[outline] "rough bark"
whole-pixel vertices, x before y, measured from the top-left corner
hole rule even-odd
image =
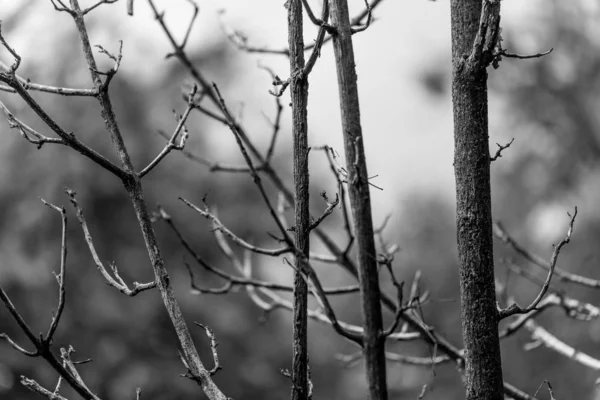
[[[309,180],[308,157],[307,117],[308,81],[302,72],[305,65],[304,54],[302,0],[290,0],[288,4],[288,35],[290,54],[290,66],[291,82],[290,86],[292,105],[293,159],[293,165],[295,208],[295,245],[302,254],[308,258],[309,252],[309,228],[310,224],[309,209]],[[292,400],[307,400],[309,395],[308,382],[307,311],[307,284],[303,275],[305,261],[296,255],[293,299],[294,305],[293,349],[292,392]]]
[[[385,341],[382,328],[381,298],[371,210],[368,176],[360,120],[359,101],[355,65],[347,0],[330,0],[331,19],[336,31],[333,38],[337,73],[345,153],[348,175],[349,196],[353,219],[354,231],[357,240],[359,279],[364,332],[364,353],[369,394],[369,398],[379,400],[387,399],[385,352]]]
[[[460,266],[461,314],[465,361],[466,400],[503,400],[503,382],[498,331],[498,318],[495,293],[492,231],[490,180],[490,161],[488,137],[487,66],[491,60],[490,56],[497,39],[497,21],[486,30],[480,31],[480,21],[486,20],[487,14],[482,19],[482,0],[451,0],[453,78],[452,85],[455,149],[454,165],[456,182],[458,251]],[[486,0],[485,8],[494,3]]]

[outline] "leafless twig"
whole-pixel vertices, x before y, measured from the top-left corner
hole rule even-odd
[[[120,276],[116,264],[111,265],[114,277],[109,273],[100,259],[97,253],[82,210],[76,199],[76,192],[68,188],[64,190],[68,196],[71,203],[76,211],[76,214],[82,228],[87,245],[98,270],[104,278],[107,283],[125,295],[133,297],[143,291],[157,287],[156,286],[156,282],[142,283],[133,282],[133,289],[130,289],[123,279]]]
[[[499,310],[499,320],[515,314],[524,314],[536,309],[536,308],[548,290],[551,281],[561,248],[570,242],[576,216],[577,216],[577,207],[575,207],[574,215],[573,213],[572,217],[569,213],[570,218],[571,218],[568,231],[564,239],[562,239],[555,247],[550,262],[550,266],[547,277],[539,293],[529,306],[522,308],[515,303],[514,303],[506,309]]]

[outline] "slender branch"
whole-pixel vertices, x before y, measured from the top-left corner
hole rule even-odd
[[[497,143],[498,149],[493,157],[490,157],[490,162],[492,162],[496,160],[502,156],[502,151],[510,147],[510,146],[514,141],[514,137],[512,140],[505,145],[501,145]]]
[[[502,48],[500,41],[497,46],[498,48],[494,55],[494,59],[492,61],[492,65],[496,70],[499,66],[499,64],[503,57],[519,59],[528,59],[539,58],[549,54],[553,51],[553,48],[547,51],[533,54],[529,55],[523,55],[512,53],[507,52],[506,50]]]
[[[536,309],[526,314],[522,314],[515,318],[500,331],[499,336],[502,339],[512,335],[522,328],[528,320],[532,319],[538,316],[544,311],[552,307],[559,307],[563,309],[567,317],[577,320],[588,322],[600,318],[600,309],[588,303],[583,303],[573,298],[568,297],[564,295],[555,293],[549,293],[538,305]]]
[[[155,167],[159,164],[162,159],[173,150],[183,150],[189,134],[185,126],[185,125],[190,113],[194,108],[193,98],[197,91],[197,86],[194,85],[188,97],[188,106],[180,118],[176,128],[164,149],[160,152],[152,162],[139,173],[139,177],[141,178],[151,171]],[[177,139],[182,130],[184,132],[178,144],[176,142]]]
[[[240,32],[230,28],[221,18],[219,18],[222,29],[225,33],[230,41],[240,50],[250,53],[290,56],[289,48],[277,49],[273,49],[265,47],[253,46],[248,43],[248,38]],[[351,26],[361,28],[360,25],[366,16],[368,19],[370,14],[383,0],[373,0],[368,6],[354,17],[350,22]],[[331,26],[325,24],[325,29],[329,34],[325,36],[321,44],[320,45],[330,42],[333,38],[335,29]],[[305,51],[311,50],[318,46],[317,42],[305,45],[304,50]],[[313,22],[320,22],[315,17]],[[323,24],[317,23],[316,25],[323,27]],[[223,13],[219,13],[220,17]],[[323,17],[321,21],[325,20]]]
[[[97,253],[85,218],[83,212],[76,199],[76,192],[67,188],[65,191],[68,196],[71,203],[76,211],[76,215],[79,221],[83,231],[85,240],[98,270],[109,285],[115,288],[120,292],[128,296],[132,297],[143,291],[157,287],[156,286],[156,282],[151,282],[142,284],[135,282],[133,283],[134,287],[130,289],[118,273],[117,268],[115,264],[112,265],[112,269],[115,276],[114,279],[109,273],[100,259]]]
[[[361,26],[355,27],[351,29],[351,33],[354,34],[365,31],[367,29],[368,29],[372,21],[372,7],[369,5],[368,0],[365,0],[365,2],[367,13],[367,20],[365,24]]]
[[[205,209],[203,210],[187,200],[182,198],[178,198],[195,211],[212,222],[214,228],[222,232],[234,242],[241,247],[258,254],[273,256],[277,256],[292,252],[292,248],[288,246],[276,249],[268,249],[255,246],[245,241],[231,231],[213,214],[209,210],[207,205],[205,203]]]
[[[271,312],[277,309],[284,309],[289,311],[293,311],[293,303],[274,292],[268,289],[262,288],[247,287],[246,289],[249,295],[255,304],[266,312]],[[334,322],[322,310],[317,309],[308,311],[308,317],[316,321],[332,326]],[[403,333],[397,332],[390,335],[388,339],[395,341],[413,341],[421,338],[417,332],[409,332]],[[337,324],[346,331],[353,334],[357,337],[362,336],[364,331],[361,326],[350,324],[343,321],[337,320]],[[257,291],[269,299],[268,302],[258,296]],[[355,340],[349,339],[353,343],[358,344]]]
[[[557,338],[545,329],[536,323],[533,319],[528,319],[525,324],[526,329],[530,331],[532,339],[535,343],[540,343],[552,350],[582,365],[597,371],[600,370],[600,360],[592,357],[576,349]]]
[[[92,11],[99,6],[103,4],[110,4],[115,3],[119,0],[99,0],[97,3],[89,7],[82,11],[81,10],[82,15],[86,15],[88,13]]]
[[[35,335],[24,319],[19,313],[2,287],[0,285],[0,298],[11,315],[28,338],[35,347],[35,351],[29,351],[20,346],[4,333],[0,334],[0,339],[4,339],[16,350],[29,357],[42,357],[60,376],[59,383],[54,393],[56,395],[60,386],[60,382],[64,379],[79,395],[88,400],[100,400],[97,396],[90,391],[78,375],[65,368],[65,364],[60,362],[53,354],[50,349],[56,329],[63,311],[66,297],[65,290],[66,258],[67,251],[66,242],[66,215],[65,210],[42,200],[49,207],[61,213],[62,219],[61,264],[61,270],[60,275],[56,277],[59,283],[59,298],[57,310],[54,314],[47,333],[45,337],[40,334],[39,337]],[[22,383],[31,390],[35,386],[30,379]]]
[[[16,76],[16,71],[19,67],[21,62],[21,58],[13,48],[7,43],[2,34],[2,23],[0,20],[0,42],[9,52],[14,58],[15,60],[14,62],[9,69],[8,74],[8,75],[12,76]]]
[[[22,137],[29,142],[36,145],[39,150],[45,143],[50,143],[66,145],[66,144],[62,139],[58,138],[53,138],[45,136],[35,130],[20,120],[0,101],[0,107],[4,112],[8,120],[9,126],[10,128],[17,129],[20,131]]]
[[[510,236],[500,223],[496,222],[493,226],[493,232],[496,237],[520,255],[533,264],[546,270],[550,269],[550,263],[540,256],[529,251]],[[600,280],[594,279],[569,272],[555,266],[554,271],[554,276],[557,276],[562,281],[563,281],[591,288],[600,288]]]
[[[56,392],[52,392],[46,389],[40,385],[34,380],[28,378],[24,376],[21,376],[21,384],[29,390],[47,398],[50,400],[68,400],[68,399],[60,395]]]
[[[29,79],[25,79],[17,75],[14,76],[17,80],[26,90],[30,90],[67,96],[95,97],[99,92],[95,89],[86,89],[70,88],[50,86],[31,82]],[[0,61],[0,71],[5,72],[9,72],[12,68]],[[15,89],[5,88],[7,92],[16,93]]]
[[[0,72],[0,81],[5,83],[16,91],[32,110],[42,119],[45,124],[61,138],[64,144],[72,148],[84,156],[90,159],[108,171],[120,178],[125,177],[125,172],[106,158],[84,144],[76,138],[74,134],[66,131],[61,128],[41,107],[31,96],[23,86],[17,81],[15,77]],[[55,140],[45,140],[48,142],[60,143]]]
[[[386,360],[405,365],[429,367],[451,361],[452,360],[446,355],[434,357],[436,358],[428,357],[411,356],[389,352],[386,352]],[[348,368],[356,364],[363,358],[363,352],[357,352],[352,354],[346,355],[344,354],[336,355],[336,359],[345,364]]]
[[[53,209],[61,214],[62,223],[61,246],[60,267],[60,271],[58,275],[55,275],[59,285],[59,298],[56,312],[54,314],[50,326],[46,335],[43,341],[51,342],[59,322],[64,309],[66,297],[65,283],[66,281],[66,269],[67,247],[66,243],[67,225],[67,219],[65,207],[59,207],[45,201],[46,200],[41,199],[44,204],[52,209]]]
[[[325,191],[321,191],[321,196],[326,202],[327,206],[326,210],[315,220],[310,224],[309,229],[310,230],[316,229],[321,223],[321,222],[331,214],[339,203],[339,194],[336,194],[336,198],[331,202],[329,202],[328,198]]]
[[[506,309],[499,310],[499,320],[515,314],[524,314],[528,313],[536,308],[548,290],[553,275],[560,251],[564,245],[570,242],[576,216],[577,216],[577,207],[576,207],[573,215],[568,214],[571,218],[568,231],[564,239],[561,240],[558,245],[555,246],[550,262],[550,267],[545,281],[539,293],[529,306],[522,308],[515,303],[514,303]]]
[[[218,354],[217,350],[218,342],[216,341],[216,337],[212,329],[207,326],[201,324],[197,322],[193,322],[198,326],[204,329],[211,343],[211,349],[213,357],[214,366],[209,372],[211,376],[215,375],[218,371],[222,369],[222,368],[219,362]]]

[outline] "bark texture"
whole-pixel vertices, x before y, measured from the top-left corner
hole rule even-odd
[[[490,179],[490,161],[488,137],[487,66],[491,60],[490,53],[495,45],[496,36],[488,34],[495,32],[497,26],[479,36],[482,7],[482,0],[451,0],[453,77],[452,85],[455,149],[454,165],[456,182],[458,252],[460,265],[461,315],[465,357],[466,400],[503,400],[503,382],[498,331],[498,316],[495,293],[492,230]]]
[[[331,19],[336,31],[333,37],[338,83],[346,163],[348,174],[348,182],[350,202],[357,245],[359,266],[359,280],[364,332],[364,353],[369,394],[369,398],[375,400],[387,400],[385,349],[385,340],[382,327],[381,298],[370,199],[368,176],[361,129],[358,90],[347,0],[330,0]]]
[[[292,105],[293,159],[293,167],[295,203],[295,245],[303,255],[296,255],[296,272],[294,280],[293,345],[292,400],[307,400],[309,395],[308,382],[307,311],[307,284],[302,273],[309,254],[309,228],[310,224],[309,207],[309,180],[308,157],[307,117],[308,81],[302,72],[305,65],[304,54],[302,4],[301,0],[289,0],[288,5],[288,37],[290,53],[290,66],[291,82],[290,86]]]

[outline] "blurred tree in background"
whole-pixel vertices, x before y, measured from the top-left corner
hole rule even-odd
[[[59,270],[60,220],[39,201],[39,197],[66,207],[70,218],[66,309],[55,337],[55,347],[74,345],[76,359],[94,359],[78,368],[87,384],[102,398],[132,398],[136,387],[142,387],[146,399],[181,399],[199,395],[196,384],[177,376],[185,372],[177,353],[177,341],[156,289],[131,298],[118,294],[100,278],[62,188],[67,186],[77,191],[101,259],[116,262],[125,281],[152,281],[147,255],[129,199],[116,179],[88,160],[65,147],[47,146],[37,150],[3,122],[0,127],[3,144],[0,148],[0,282],[35,332],[44,330],[50,322],[58,288],[51,272]],[[490,140],[505,143],[515,136],[515,142],[492,167],[494,216],[525,246],[548,258],[568,221],[564,213],[575,204],[581,208],[577,235],[560,260],[563,269],[596,278],[596,235],[600,233],[600,216],[595,210],[600,196],[600,115],[598,111],[600,76],[599,6],[593,1],[578,0],[570,2],[546,1],[523,23],[503,30],[503,46],[514,53],[531,53],[553,47],[555,52],[541,59],[502,62],[500,69],[490,73]],[[290,383],[278,370],[290,367],[291,314],[282,310],[265,316],[242,291],[225,296],[191,295],[182,246],[163,221],[155,224],[168,270],[187,320],[205,323],[216,332],[223,369],[214,379],[234,399],[258,398],[277,399],[288,396]],[[163,59],[169,49],[149,13],[143,14],[140,8],[133,20],[109,7],[90,14],[88,21],[92,41],[114,50],[119,39],[125,40],[123,66],[110,85],[117,116],[136,165],[146,165],[165,144],[158,131],[171,132],[177,124],[172,111],[183,112],[182,87],[189,74],[178,62]],[[273,243],[266,233],[274,228],[255,188],[246,174],[211,173],[206,167],[173,152],[144,180],[149,205],[162,204],[207,262],[226,263],[215,244],[210,224],[176,200],[179,196],[199,202],[206,193],[227,227],[256,245]],[[460,345],[460,320],[453,202],[432,193],[415,191],[387,201],[403,203],[386,230],[387,241],[399,244],[398,278],[408,280],[422,270],[422,285],[433,299],[422,307],[423,319],[455,344]],[[87,87],[90,79],[71,20],[66,15],[54,12],[50,2],[25,1],[0,14],[3,34],[24,59],[18,74],[54,86]],[[557,398],[599,399],[593,388],[597,373],[544,348],[525,352],[522,347],[532,339],[526,330],[502,342],[506,380],[532,394],[545,378],[553,384]],[[260,90],[269,87],[269,77],[240,68],[242,57],[219,31],[207,44],[193,41],[187,49],[195,64],[227,94],[235,108],[249,123],[258,142],[267,146],[270,127],[251,103],[259,96],[273,107],[263,110],[271,120],[276,106],[265,89],[258,95],[243,82],[261,75]],[[316,398],[363,399],[362,364],[344,370],[335,355],[355,351],[326,326],[310,322],[310,363]],[[428,398],[464,399],[464,392],[455,366],[443,364],[433,369],[392,363],[387,367],[390,398],[416,398],[424,383],[430,383]],[[39,94],[35,97],[58,122],[103,154],[113,153],[94,99]],[[39,399],[18,383],[21,375],[34,378],[47,388],[56,384],[56,373],[44,363],[28,359],[0,341],[0,399]],[[242,160],[226,127],[194,114],[187,125],[191,135],[185,149],[214,161],[240,164]],[[537,321],[577,349],[597,357],[599,323],[566,322],[560,310],[550,310]],[[496,241],[497,274],[516,297],[526,303],[538,287],[505,271],[511,260],[527,269],[532,269]],[[449,100],[449,62],[432,59],[421,88]],[[256,258],[257,275],[289,284],[293,272],[276,260]],[[43,124],[17,97],[3,94],[2,101],[22,120],[45,132]],[[345,297],[331,300],[343,320],[359,323],[358,300]],[[288,137],[277,148],[274,164],[284,177],[291,177]],[[324,188],[332,195],[337,189],[333,176],[312,170],[314,197]],[[389,349],[404,354],[430,356],[427,346],[410,342],[390,344]],[[25,338],[4,308],[0,308],[0,330],[21,341]],[[211,360],[209,343],[200,327],[190,327],[203,360]],[[321,265],[318,270],[328,284],[351,284],[353,280]],[[202,269],[193,270],[203,285],[219,286],[221,281]],[[600,297],[594,290],[577,289],[578,299],[598,305]],[[323,225],[332,231],[344,223],[336,212]],[[132,23],[148,24],[147,30],[129,30]],[[283,123],[281,137],[290,136],[289,123]],[[556,286],[572,292],[573,287],[556,280]],[[391,282],[382,282],[383,290],[393,290]],[[74,399],[76,395],[65,387],[63,394]],[[381,13],[382,20],[394,17]]]

